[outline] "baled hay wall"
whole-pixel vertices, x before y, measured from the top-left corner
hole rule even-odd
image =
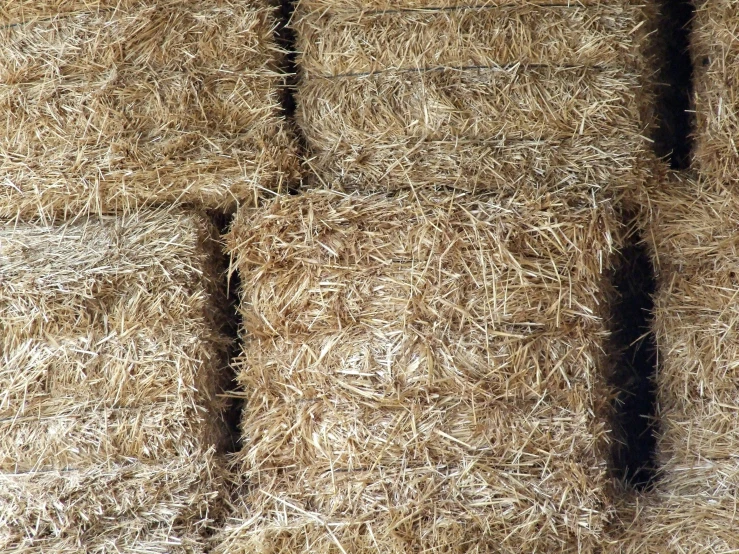
[[[739,354],[739,270],[739,195],[705,180],[678,182],[674,180],[650,193],[651,216],[647,233],[658,274],[658,291],[655,301],[654,325],[660,356],[657,381],[661,437],[657,446],[662,475],[655,492],[646,495],[638,512],[628,524],[625,552],[725,553],[739,551],[739,537],[736,532],[736,519],[739,508],[739,429],[737,377]]]
[[[647,93],[641,87],[650,71],[645,61],[648,10],[640,3],[626,0],[606,3],[500,2],[475,2],[463,5],[440,2],[408,2],[397,3],[362,1],[331,3],[321,0],[301,0],[295,18],[301,78],[298,94],[298,118],[313,157],[311,163],[325,183],[337,182],[348,188],[416,188],[443,184],[465,189],[510,189],[533,183],[553,189],[576,189],[582,193],[592,188],[629,185],[641,174],[647,149],[643,137]]]
[[[295,175],[294,149],[280,114],[280,88],[284,79],[276,70],[281,55],[273,40],[274,10],[262,1],[207,0],[52,1],[13,2],[0,8],[0,135],[0,215],[70,214],[82,211],[105,212],[180,201],[218,209],[251,202],[261,189],[278,189]]]
[[[217,304],[221,293],[216,286],[212,255],[212,231],[204,218],[194,215],[141,212],[134,216],[52,226],[4,223],[0,228],[0,550],[5,553],[198,553],[220,486],[214,456],[225,437],[221,401],[216,395],[223,387],[226,342],[219,331]]]
[[[598,363],[606,331],[599,315],[606,298],[601,276],[614,246],[612,215],[605,206],[566,202],[525,187],[513,193],[472,197],[402,193],[396,197],[345,195],[323,190],[277,200],[254,213],[242,211],[228,239],[242,281],[243,349],[237,377],[247,397],[242,425],[243,448],[234,465],[245,484],[241,499],[241,520],[235,520],[218,539],[217,553],[585,552],[596,551],[609,516],[604,448],[607,441],[603,419],[608,401]]]
[[[734,139],[739,131],[739,95],[736,84],[739,77],[739,44],[736,38],[739,31],[739,5],[729,0],[696,0],[696,15],[693,23],[691,44],[693,50],[696,124],[695,143],[695,160],[699,171],[708,178],[719,182],[736,184],[739,180],[739,153]]]

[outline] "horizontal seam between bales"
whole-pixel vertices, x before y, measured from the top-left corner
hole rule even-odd
[[[123,406],[113,407],[102,405],[96,402],[82,403],[75,403],[73,407],[78,408],[83,405],[85,411],[82,413],[72,413],[66,414],[62,413],[34,416],[36,415],[21,415],[14,417],[10,417],[0,418],[0,424],[10,422],[43,421],[66,417],[77,418],[94,411],[108,411],[112,412],[141,410],[164,406],[172,406],[172,401],[161,401],[159,402],[154,402],[133,406]]]
[[[79,11],[62,13],[47,17],[39,18],[34,18],[24,21],[2,24],[0,24],[0,31],[29,25],[46,23],[68,19],[83,16],[91,16],[107,14],[124,13],[128,13],[128,11],[124,12],[119,6],[89,11]],[[257,7],[246,10],[249,13],[257,13],[274,11],[278,8],[269,7]]]
[[[493,71],[506,72],[520,67],[525,69],[530,68],[578,69],[585,69],[599,71],[604,71],[608,69],[608,66],[598,65],[574,64],[559,64],[525,63],[520,63],[497,65],[442,66],[413,68],[391,68],[367,72],[345,73],[332,75],[326,74],[306,72],[308,78],[318,78],[330,80],[344,78],[367,77],[391,73],[424,73],[450,71],[457,71],[461,72],[490,70]],[[626,76],[638,76],[635,74],[626,73]]]
[[[343,15],[377,15],[411,13],[439,13],[461,11],[477,11],[516,8],[554,8],[559,9],[561,8],[587,10],[605,7],[601,4],[585,5],[571,1],[570,3],[549,3],[522,5],[518,3],[511,3],[492,5],[466,5],[443,7],[411,8],[364,10],[355,10],[343,12],[334,12],[317,10],[313,13],[327,13],[330,15],[338,14]],[[644,8],[645,4],[625,4],[620,8],[627,9],[635,9]],[[604,6],[607,8],[620,7],[618,6]]]

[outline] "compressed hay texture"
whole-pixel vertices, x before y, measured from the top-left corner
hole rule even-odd
[[[217,306],[223,295],[216,285],[211,226],[199,215],[142,212],[132,216],[58,225],[3,223],[0,232],[0,551],[20,554],[54,552],[129,553],[200,552],[204,529],[220,487],[215,454],[226,438],[221,398],[227,342],[219,331]]]
[[[658,292],[655,299],[654,326],[660,357],[656,383],[660,421],[658,456],[662,474],[655,491],[645,497],[640,508],[629,520],[625,552],[725,553],[739,551],[739,536],[735,533],[739,494],[739,392],[736,387],[739,355],[739,272],[739,235],[739,196],[728,186],[718,186],[707,180],[673,180],[649,193],[650,219],[647,224],[647,233],[658,277]]]
[[[558,198],[524,186],[516,192],[476,197],[401,193],[394,197],[315,190],[302,196],[278,199],[255,212],[241,212],[228,239],[241,279],[244,351],[238,363],[238,379],[247,398],[242,424],[243,447],[233,464],[244,483],[240,516],[216,539],[216,553],[595,552],[608,520],[604,412],[609,401],[600,372],[604,327],[600,314],[607,293],[601,279],[617,240],[609,207],[580,201],[569,205]]]
[[[0,9],[0,110],[5,115],[0,122],[0,215],[101,213],[163,203],[189,203],[211,208],[224,208],[251,202],[262,190],[283,188],[295,175],[295,152],[280,113],[280,88],[284,78],[276,71],[281,55],[273,40],[274,14],[266,2],[207,0],[59,0],[55,2],[11,2]]]
[[[534,184],[551,189],[569,188],[587,193],[591,189],[628,186],[643,175],[648,154],[644,139],[647,92],[642,88],[650,71],[646,59],[649,12],[642,4],[626,0],[612,3],[476,2],[464,6],[435,2],[405,2],[395,3],[364,1],[332,3],[321,0],[301,0],[293,22],[298,42],[300,79],[297,116],[312,157],[310,163],[325,183],[337,183],[345,188],[394,189],[451,186],[466,190],[509,189]]]
[[[736,184],[739,179],[739,154],[735,138],[739,130],[739,94],[736,89],[739,76],[739,44],[736,38],[739,31],[739,5],[728,0],[697,0],[696,13],[692,26],[691,46],[693,50],[696,124],[695,141],[695,168],[708,178],[719,182]]]

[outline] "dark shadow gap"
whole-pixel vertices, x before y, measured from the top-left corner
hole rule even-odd
[[[221,245],[220,259],[217,264],[222,271],[222,279],[226,281],[227,290],[226,305],[223,311],[225,318],[223,331],[229,339],[229,348],[227,354],[228,366],[224,369],[228,375],[227,392],[239,390],[236,381],[236,371],[233,362],[241,352],[239,336],[242,320],[239,310],[239,298],[240,282],[238,272],[234,272],[229,278],[228,272],[229,260]],[[230,454],[238,451],[241,447],[240,441],[241,435],[240,426],[244,405],[244,399],[238,396],[226,396],[227,405],[224,415],[224,421],[227,427],[228,439],[222,454]],[[213,213],[211,217],[221,236],[225,235],[228,231],[234,214]]]
[[[657,352],[655,338],[651,328],[651,318],[654,306],[653,297],[656,290],[656,284],[653,266],[646,248],[633,234],[620,254],[612,280],[616,295],[611,314],[611,333],[609,349],[613,366],[611,387],[615,390],[613,423],[614,441],[612,452],[612,470],[615,478],[624,485],[626,490],[645,490],[654,483],[657,469],[655,460],[657,423],[655,418],[657,409],[655,384],[654,379],[657,366]]]
[[[659,20],[656,29],[656,38],[658,61],[655,113],[657,120],[653,135],[655,153],[661,158],[668,160],[672,169],[679,170],[689,169],[693,148],[692,128],[693,124],[692,106],[693,102],[693,66],[690,50],[690,37],[695,8],[691,0],[658,0]]]
[[[276,12],[278,22],[275,34],[277,45],[285,52],[280,70],[286,75],[285,82],[281,97],[282,113],[289,129],[293,134],[298,146],[299,155],[304,159],[306,150],[306,144],[296,119],[297,101],[297,89],[299,78],[297,60],[298,56],[297,49],[297,38],[295,30],[290,25],[295,9],[296,0],[278,0],[278,8]],[[297,194],[299,190],[299,184],[292,184],[287,191],[291,194]]]

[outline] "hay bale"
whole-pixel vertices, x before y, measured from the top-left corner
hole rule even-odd
[[[336,4],[320,0],[302,0],[295,17],[301,79],[297,95],[297,116],[313,158],[310,162],[324,183],[335,183],[346,188],[397,189],[452,185],[464,190],[511,189],[524,185],[577,187],[580,193],[607,186],[624,187],[640,177],[648,149],[644,140],[647,92],[641,88],[649,71],[645,60],[648,8],[628,0],[612,3],[482,2],[464,6],[435,2],[433,10],[426,2],[402,2],[393,9],[388,2],[356,1]]]
[[[696,14],[692,26],[691,46],[694,65],[695,111],[696,124],[695,135],[695,161],[697,169],[707,178],[726,183],[736,183],[739,179],[739,154],[734,139],[739,129],[739,96],[736,85],[739,74],[739,48],[736,37],[739,32],[739,7],[733,2],[722,0],[696,0]]]
[[[98,213],[138,208],[144,205],[178,202],[222,209],[253,201],[261,189],[279,189],[296,174],[295,152],[280,113],[280,88],[284,80],[277,68],[281,54],[274,41],[275,11],[263,1],[179,0],[58,0],[51,2],[12,2],[0,9],[0,110],[5,114],[0,123],[0,216],[74,214],[84,210]]]
[[[3,223],[0,227],[0,551],[21,554],[48,552],[184,552],[198,552],[220,488],[214,453],[226,439],[222,400],[215,395],[225,387],[223,372],[227,343],[220,331],[219,297],[212,256],[212,228],[198,215],[143,212],[133,216],[59,225]]]
[[[228,239],[241,279],[244,350],[236,369],[247,400],[242,422],[243,447],[233,463],[244,484],[239,515],[217,538],[214,553],[227,554],[281,552],[596,552],[609,516],[605,454],[607,435],[603,416],[609,403],[600,362],[606,332],[600,315],[608,293],[601,277],[615,243],[613,215],[607,205],[589,203],[587,199],[554,197],[523,186],[516,192],[475,197],[402,193],[393,197],[318,191],[277,200],[255,212],[241,212]]]
[[[654,327],[660,358],[656,384],[659,404],[660,430],[658,453],[662,476],[655,491],[647,495],[638,511],[625,517],[629,525],[626,534],[627,552],[674,552],[678,553],[733,552],[739,549],[739,538],[734,531],[739,490],[739,465],[736,455],[739,445],[739,418],[735,409],[739,399],[736,384],[737,360],[739,356],[739,311],[737,267],[739,263],[739,195],[704,179],[679,181],[674,179],[649,193],[650,216],[647,235],[658,273],[658,292],[655,299]]]

